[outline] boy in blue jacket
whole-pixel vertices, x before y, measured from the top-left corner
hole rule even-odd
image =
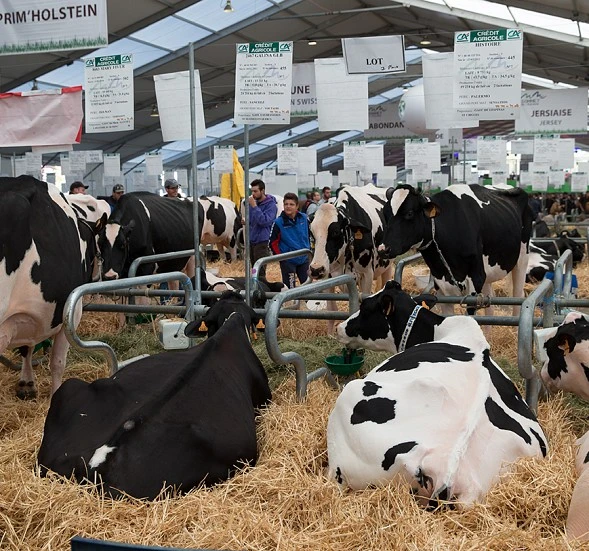
[[[289,192],[284,195],[284,210],[273,225],[270,237],[270,247],[273,254],[278,254],[293,251],[300,249],[310,248],[308,216],[298,211],[299,200],[297,195]],[[309,268],[309,260],[307,255],[302,255],[280,262],[283,283],[290,288],[295,288],[295,275],[301,284],[307,280]]]

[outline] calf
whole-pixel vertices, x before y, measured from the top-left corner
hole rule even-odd
[[[163,488],[174,488],[182,493],[201,485],[209,486],[228,479],[238,467],[255,464],[257,457],[255,412],[272,399],[267,376],[260,361],[252,349],[242,315],[232,315],[216,334],[199,345],[183,351],[167,352],[139,360],[127,366],[111,377],[89,383],[76,379],[67,380],[54,396],[46,418],[43,437],[38,456],[42,476],[51,471],[82,483],[89,480],[100,485],[109,496],[116,497],[125,494],[138,498],[154,499]]]
[[[500,189],[490,189],[477,185],[453,185],[429,198],[409,185],[401,185],[388,191],[389,200],[384,211],[386,226],[381,253],[388,258],[393,258],[415,247],[421,253],[433,276],[436,288],[444,295],[464,295],[474,293],[493,294],[491,284],[510,274],[512,279],[513,297],[522,297],[532,223],[532,214],[528,204],[527,194],[520,188]],[[444,313],[452,313],[453,305],[442,305]],[[520,311],[516,305],[514,315]]]
[[[554,329],[554,335],[545,342],[544,347],[548,358],[543,365],[541,372],[541,378],[547,388],[553,392],[560,390],[573,393],[589,401],[589,363],[589,322],[586,316],[578,312],[570,312],[559,327]]]
[[[536,283],[544,279],[547,272],[554,272],[555,265],[558,260],[558,256],[548,253],[541,248],[530,242],[528,261],[526,272],[526,283]]]
[[[559,236],[548,242],[535,242],[535,245],[548,253],[559,257],[567,250],[571,250],[572,254],[573,264],[574,266],[583,260],[585,247],[572,239],[567,231],[562,231]]]
[[[535,417],[511,381],[490,357],[489,346],[476,322],[467,316],[443,318],[421,308],[392,281],[379,293],[365,300],[359,313],[351,317],[337,335],[343,343],[383,349],[387,341],[390,350],[404,350],[379,365],[363,379],[350,382],[344,387],[329,418],[327,433],[329,476],[342,486],[358,489],[385,484],[396,478],[407,481],[421,500],[456,500],[465,506],[482,499],[507,466],[521,457],[546,456],[547,440]],[[420,341],[433,338],[432,342]]]
[[[589,430],[577,442],[578,449],[577,451],[575,465],[578,479],[573,492],[569,509],[566,525],[566,532],[569,539],[573,539],[584,542],[589,541],[589,517],[588,513],[589,509]]]

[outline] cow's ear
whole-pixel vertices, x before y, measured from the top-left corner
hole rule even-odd
[[[338,210],[338,222],[340,223],[342,228],[346,228],[349,223],[349,220],[347,216],[345,216],[340,212]]]
[[[385,293],[383,293],[380,300],[381,305],[383,312],[386,317],[390,316],[394,310],[394,302],[391,296]]]
[[[99,234],[106,226],[108,218],[107,214],[105,212],[97,222],[96,221],[95,228],[95,234]]]
[[[574,336],[568,333],[560,333],[556,335],[557,345],[559,348],[563,350],[564,356],[573,351],[575,347],[576,343]]]
[[[395,190],[396,189],[391,187],[387,189],[385,193],[387,201],[390,201]]]
[[[416,303],[429,309],[433,308],[437,303],[438,301],[436,296],[431,294],[419,294],[421,295],[414,296],[413,299]]]
[[[424,212],[427,218],[434,218],[440,214],[440,210],[439,206],[434,203],[430,201],[429,200],[424,207]]]
[[[135,227],[135,223],[134,219],[131,219],[129,223],[125,226],[122,227],[123,234],[126,236],[130,234]]]

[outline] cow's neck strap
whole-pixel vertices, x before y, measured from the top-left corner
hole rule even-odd
[[[430,241],[425,245],[418,248],[417,250],[421,252],[433,244],[449,276],[451,283],[458,288],[464,293],[465,286],[457,281],[453,275],[452,271],[440,249],[435,239],[435,224],[434,217],[431,217],[431,230],[432,236]]]
[[[416,305],[409,317],[401,338],[401,341],[398,347],[398,353],[403,352],[405,349],[410,335],[416,319],[420,310],[422,309],[422,305]]]

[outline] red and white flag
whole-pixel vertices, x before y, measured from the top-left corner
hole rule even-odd
[[[35,146],[47,146],[80,143],[81,138],[83,114],[82,101],[82,86],[77,86],[52,90],[0,93],[0,123],[2,130],[0,134],[0,147]]]

